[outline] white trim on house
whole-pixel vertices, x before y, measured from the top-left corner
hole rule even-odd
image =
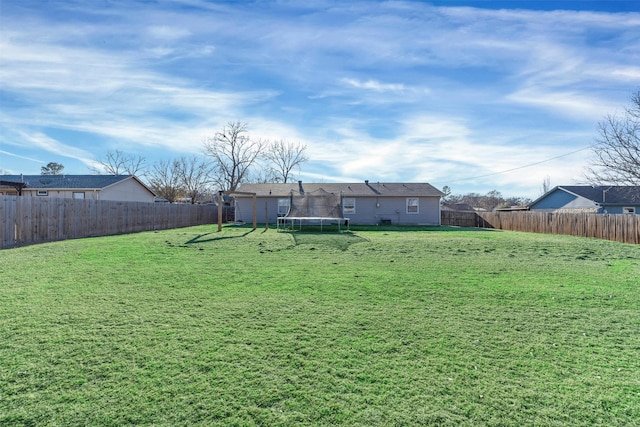
[[[406,213],[409,214],[419,214],[419,198],[415,197],[417,198],[406,198]]]
[[[356,198],[352,197],[347,197],[349,198],[343,198],[342,201],[343,210],[343,214],[356,214]]]

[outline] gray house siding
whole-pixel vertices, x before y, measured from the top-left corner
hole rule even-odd
[[[546,197],[531,205],[529,210],[546,210],[569,209],[592,209],[597,207],[593,201],[559,190],[557,190]]]
[[[344,218],[348,218],[351,224],[370,225],[379,224],[388,219],[392,225],[440,225],[439,197],[419,197],[418,213],[407,213],[406,197],[350,197],[355,199],[355,213],[343,213]],[[276,223],[278,214],[278,200],[285,197],[256,197],[256,214],[258,223]],[[236,197],[235,202],[235,221],[249,223],[253,221],[253,202],[251,197]]]
[[[256,207],[257,223],[276,223],[277,218],[278,200],[280,198],[274,197],[256,198]],[[235,221],[249,223],[253,221],[253,202],[252,198],[240,197],[235,198]],[[268,214],[268,221],[266,219]]]
[[[440,225],[439,197],[416,197],[419,201],[418,209],[418,213],[407,213],[407,204],[406,197],[354,197],[356,210],[355,214],[345,213],[344,217],[350,219],[350,223],[355,224],[369,225],[380,224],[388,221],[392,224],[397,225]]]

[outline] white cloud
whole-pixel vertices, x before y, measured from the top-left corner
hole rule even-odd
[[[401,92],[405,90],[405,86],[403,84],[391,83],[382,83],[376,80],[371,79],[366,81],[361,81],[357,79],[345,78],[340,80],[347,85],[355,88],[360,89],[372,90],[378,92],[384,92],[388,91],[397,92]]]
[[[499,138],[474,133],[461,118],[438,116],[413,116],[400,123],[398,135],[391,140],[379,140],[357,130],[358,122],[333,124],[335,133],[340,136],[335,140],[316,143],[311,146],[311,158],[331,166],[332,176],[315,173],[304,173],[309,178],[320,177],[333,180],[346,179],[360,181],[364,179],[388,180],[426,181],[440,186],[449,185],[455,189],[471,186],[481,187],[486,191],[508,187],[521,194],[532,197],[547,174],[554,182],[570,184],[582,175],[582,167],[589,152],[585,151],[554,159],[569,152],[566,146],[556,143],[570,135],[558,134],[554,139],[535,145],[525,146],[508,143],[520,135],[503,135]],[[581,135],[570,136],[579,139]]]
[[[21,159],[27,160],[31,162],[35,162],[44,163],[43,161],[33,158],[17,154],[3,150],[0,150],[0,154],[4,154],[3,155]]]
[[[87,165],[93,165],[93,158],[92,154],[76,146],[65,144],[47,135],[40,132],[30,133],[20,132],[21,139],[29,145],[31,149],[35,148],[56,156],[77,160]]]
[[[155,25],[148,27],[147,32],[153,37],[161,40],[170,41],[175,41],[184,38],[189,37],[192,33],[188,30],[183,28],[179,28],[162,25],[160,26]]]
[[[614,68],[613,70],[610,70],[610,75],[620,78],[624,80],[628,80],[632,82],[636,82],[640,81],[640,67],[622,67],[618,68]]]
[[[604,112],[614,108],[614,105],[607,105],[607,102],[596,98],[578,93],[555,91],[556,92],[545,90],[547,88],[533,87],[520,90],[507,96],[506,99],[513,102],[520,103],[543,108],[554,112],[559,115],[597,122],[604,114]]]

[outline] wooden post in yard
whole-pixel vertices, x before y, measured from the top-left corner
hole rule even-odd
[[[255,230],[257,227],[257,195],[254,193],[252,197],[253,201],[253,229]]]
[[[267,229],[269,228],[268,213],[268,203],[269,202],[265,201],[265,229]]]
[[[219,191],[218,208],[218,231],[219,233],[222,229],[223,211],[224,201],[223,199],[224,193],[223,191]]]

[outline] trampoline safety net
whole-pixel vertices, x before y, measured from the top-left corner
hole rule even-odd
[[[327,218],[342,218],[342,213],[340,195],[328,192],[322,189],[319,189],[315,191],[291,196],[290,208],[289,212],[286,216],[290,217]]]
[[[288,214],[279,219],[279,225],[288,222],[293,226],[297,222],[301,225],[303,221],[310,222],[317,221],[321,224],[327,221],[336,221],[339,223],[348,220],[343,218],[341,202],[341,195],[328,192],[322,189],[300,194],[292,194],[290,197],[290,206]]]

